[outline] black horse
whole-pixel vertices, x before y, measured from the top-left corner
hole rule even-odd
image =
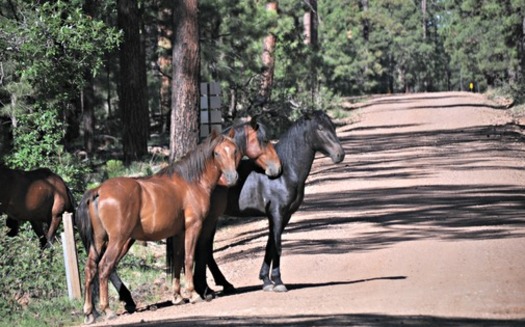
[[[250,161],[242,161],[238,168],[239,176],[238,184],[228,190],[228,201],[225,213],[232,216],[267,216],[269,221],[269,234],[264,259],[259,276],[263,283],[263,291],[284,292],[288,290],[281,280],[280,268],[281,244],[281,236],[293,213],[297,211],[304,198],[305,182],[309,174],[317,151],[329,156],[335,164],[344,160],[344,151],[336,135],[334,124],[324,112],[317,111],[305,115],[293,124],[281,137],[276,146],[276,150],[282,163],[282,174],[276,178],[269,177]],[[217,285],[222,285],[225,291],[233,291],[233,285],[227,281],[215,262],[212,249],[213,239],[213,234],[208,237],[201,234],[200,241],[205,240],[209,242],[207,246],[202,246],[207,252],[196,251],[195,277],[195,289],[202,296],[207,296],[208,287],[206,281],[206,263],[210,270]]]

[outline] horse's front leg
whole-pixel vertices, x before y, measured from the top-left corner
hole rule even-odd
[[[282,252],[282,234],[286,225],[290,219],[290,215],[276,215],[274,219],[273,218],[274,223],[272,232],[273,236],[273,251],[271,251],[272,256],[272,264],[271,279],[274,284],[272,291],[277,292],[286,292],[287,289],[283,282],[281,278],[280,265],[280,260]]]
[[[187,217],[186,221],[185,244],[185,268],[186,288],[187,294],[188,292],[190,302],[193,303],[198,302],[202,300],[201,296],[195,291],[193,276],[194,261],[196,245],[202,228],[202,221],[200,217]]]
[[[167,241],[167,245],[171,247],[172,263],[172,281],[173,303],[175,305],[184,304],[184,299],[181,294],[181,285],[180,281],[181,271],[183,266],[184,254],[183,252],[184,248],[184,237],[181,235],[177,235],[170,237]]]
[[[274,245],[272,229],[270,226],[270,231],[265,250],[265,254],[262,265],[260,270],[259,277],[263,282],[263,291],[273,291],[274,285],[270,278],[269,274],[272,261],[274,248]]]
[[[213,232],[212,236],[207,245],[207,250],[206,250],[208,258],[207,259],[207,264],[213,277],[216,284],[217,285],[223,286],[223,294],[233,293],[235,291],[235,287],[228,281],[219,268],[214,258],[213,247],[213,242],[216,230],[216,227]]]

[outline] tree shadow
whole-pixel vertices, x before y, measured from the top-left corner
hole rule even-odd
[[[290,240],[283,238],[283,248],[286,253],[305,254],[344,253],[351,251],[369,251],[390,246],[396,243],[422,239],[457,240],[477,240],[521,237],[525,236],[525,229],[519,228],[525,226],[525,189],[519,185],[480,185],[474,179],[472,183],[458,184],[424,185],[409,187],[380,187],[346,191],[336,190],[324,193],[307,194],[299,210],[305,213],[316,213],[317,218],[310,218],[294,221],[293,216],[284,233],[295,233],[332,228],[343,225],[367,222],[382,227],[381,231],[350,235],[342,235],[338,238],[312,240],[308,239]],[[356,135],[351,133],[342,137],[342,143],[348,155],[342,165],[322,164],[310,174],[307,184],[311,186],[338,181],[362,180],[367,181],[395,179],[413,180],[415,185],[419,179],[431,176],[436,169],[442,172],[462,172],[512,170],[519,172],[523,167],[509,165],[517,156],[525,157],[521,129],[513,124],[496,126],[478,126],[467,128],[433,130],[407,133],[402,131],[403,125],[384,125],[391,132],[385,133],[381,126],[371,127],[368,133]],[[247,244],[256,239],[266,239],[268,231],[266,226],[243,234],[236,241],[215,250],[230,249],[224,260],[235,260],[239,255],[246,256],[264,252],[263,244],[236,252],[235,246]],[[242,223],[246,218],[231,220],[235,224]]]
[[[136,323],[120,325],[130,327],[139,326],[177,327],[188,326],[230,326],[237,327],[270,326],[290,327],[307,326],[438,326],[442,327],[453,326],[475,327],[480,326],[493,326],[514,327],[523,326],[525,320],[486,319],[478,318],[448,317],[413,315],[357,314],[332,314],[320,315],[302,314],[304,315],[282,316],[254,316],[250,317],[229,315],[213,316],[200,316],[170,319],[147,322],[143,321]]]

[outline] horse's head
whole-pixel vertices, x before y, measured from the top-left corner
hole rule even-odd
[[[332,159],[333,163],[340,163],[345,158],[345,152],[336,134],[334,125],[326,113],[319,111],[315,111],[310,117],[310,122],[312,125],[311,135],[314,148]]]
[[[241,159],[241,154],[236,144],[232,138],[220,135],[214,137],[221,137],[221,139],[214,148],[213,153],[214,160],[218,167],[221,172],[221,176],[219,180],[218,185],[227,186],[227,187],[235,185],[238,179],[237,167]]]
[[[255,118],[253,118],[247,123],[243,124],[236,128],[236,130],[241,129],[241,133],[236,133],[235,137],[240,149],[248,158],[252,160],[265,171],[265,174],[271,177],[275,177],[279,175],[282,169],[280,160],[274,146],[267,138],[265,127],[257,122]]]

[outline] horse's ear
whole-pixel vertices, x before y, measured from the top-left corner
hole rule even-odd
[[[250,126],[256,131],[258,130],[259,126],[259,124],[258,124],[256,116],[252,116],[254,117],[251,117],[250,122]]]
[[[313,116],[311,112],[312,111],[307,110],[303,110],[303,115],[305,118],[305,119],[309,120],[313,118]]]
[[[228,132],[227,136],[231,138],[234,138],[235,134],[235,130],[234,128],[230,128],[229,132]]]
[[[212,130],[209,137],[210,137],[210,140],[212,140],[216,138],[219,134],[218,133],[215,129],[212,129]]]

